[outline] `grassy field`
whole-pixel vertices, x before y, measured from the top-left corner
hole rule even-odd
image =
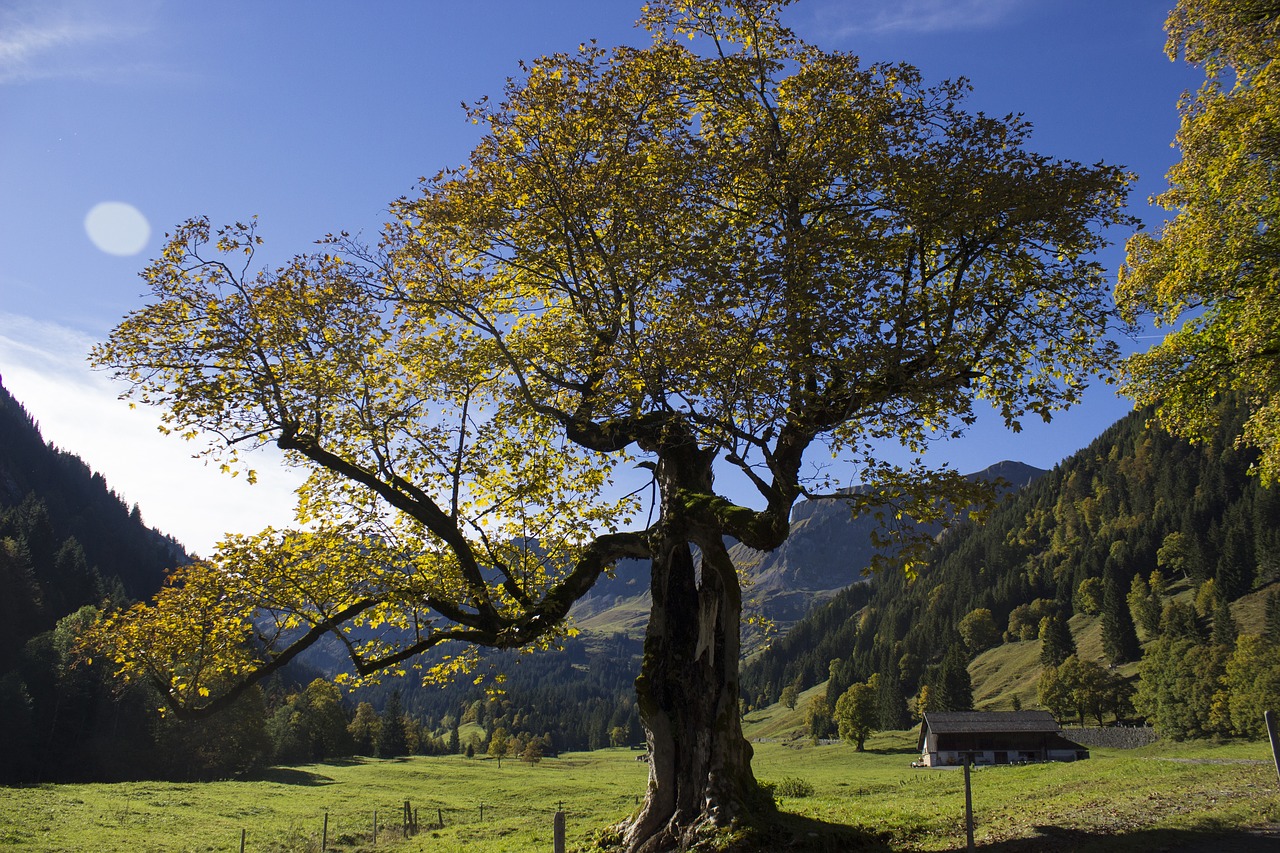
[[[257,780],[193,784],[146,782],[0,788],[0,849],[22,851],[164,851],[168,853],[239,851],[243,831],[246,853],[308,853],[319,850],[326,814],[328,851],[519,853],[552,849],[552,816],[562,804],[567,816],[570,849],[587,850],[594,833],[631,815],[644,791],[648,767],[627,749],[565,755],[533,766],[458,756],[276,768]],[[1156,744],[1132,751],[1095,749],[1091,760],[1079,763],[983,768],[974,772],[972,784],[978,847],[996,853],[1031,851],[1251,851],[1280,850],[1280,786],[1267,743]],[[746,715],[743,729],[756,744],[754,768],[761,781],[802,780],[814,789],[808,797],[779,797],[793,850],[849,850],[855,842],[877,851],[948,851],[965,849],[963,775],[959,770],[912,770],[917,731],[876,734],[861,755],[845,744],[813,746],[799,735],[809,698],[826,691],[822,684],[805,692],[793,710],[776,704]],[[970,667],[978,707],[1007,708],[1014,695],[1033,708],[1039,642],[1005,644],[978,657]],[[1097,617],[1075,616],[1070,625],[1085,658],[1101,654]],[[1260,619],[1262,596],[1252,596],[1232,612],[1247,631]],[[417,811],[421,832],[407,841],[401,834],[402,806],[407,799]],[[376,811],[380,828],[375,842],[372,831]]]
[[[329,814],[328,850],[525,852],[551,849],[553,813],[561,802],[567,815],[570,849],[586,849],[591,833],[631,814],[645,786],[646,767],[631,750],[604,750],[544,760],[540,765],[446,757],[277,768],[261,780],[194,784],[152,783],[57,785],[0,789],[0,849],[40,851],[237,851],[244,829],[247,851],[319,851],[324,815]],[[1096,750],[1090,762],[981,769],[972,774],[977,843],[985,850],[1252,850],[1251,843],[1280,845],[1280,836],[1258,839],[1243,830],[1280,824],[1280,786],[1265,743],[1151,746],[1134,751]],[[780,798],[797,834],[820,850],[831,831],[857,834],[871,850],[936,851],[963,849],[963,774],[957,770],[913,770],[915,731],[874,735],[863,755],[844,745],[756,744],[755,770],[762,781],[804,780],[814,787],[812,796]],[[422,832],[407,842],[400,837],[400,812],[405,799],[417,808]],[[382,827],[375,846],[371,834],[375,809]],[[439,809],[445,827],[435,826]]]

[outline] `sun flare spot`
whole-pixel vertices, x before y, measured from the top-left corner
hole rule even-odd
[[[145,216],[134,206],[124,202],[109,201],[96,204],[87,214],[84,221],[86,233],[97,248],[106,253],[121,256],[134,255],[142,251],[150,237],[151,227]]]

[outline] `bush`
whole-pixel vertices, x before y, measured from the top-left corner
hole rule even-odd
[[[773,786],[773,792],[779,796],[798,798],[811,796],[815,793],[813,785],[805,780],[793,777],[784,777],[782,781]]]

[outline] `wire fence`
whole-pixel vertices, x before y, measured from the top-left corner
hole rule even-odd
[[[282,834],[277,830],[258,830],[251,826],[241,828],[239,844],[240,853],[263,851],[289,851],[331,853],[354,849],[364,850],[412,838],[422,832],[460,826],[477,826],[500,819],[557,825],[563,834],[564,803],[557,803],[554,811],[549,812],[547,807],[519,801],[489,802],[477,801],[475,805],[467,808],[447,807],[442,804],[417,805],[406,799],[400,805],[361,810],[324,810],[311,820],[294,824],[288,832]]]

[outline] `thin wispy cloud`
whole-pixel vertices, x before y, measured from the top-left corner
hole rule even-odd
[[[19,1],[0,9],[0,84],[22,83],[34,80],[99,76],[110,67],[110,62],[100,55],[100,49],[118,47],[126,44],[146,31],[144,7],[136,4],[111,4],[109,8],[96,4],[77,2],[25,2]]]
[[[816,10],[816,16],[829,33],[837,38],[865,34],[903,34],[912,33],[931,34],[956,31],[970,31],[1001,26],[1028,5],[1028,0],[830,0]]]

